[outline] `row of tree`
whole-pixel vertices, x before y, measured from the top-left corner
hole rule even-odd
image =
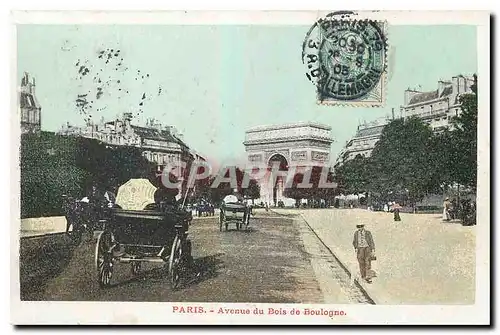
[[[139,148],[129,147],[112,147],[95,140],[81,137],[72,137],[62,136],[49,132],[42,132],[38,134],[23,134],[21,138],[20,156],[21,192],[21,214],[22,218],[29,217],[49,216],[62,214],[62,196],[82,197],[88,193],[93,185],[104,190],[118,186],[133,178],[151,178],[155,167],[143,157]]]
[[[384,127],[380,139],[377,143],[370,157],[358,156],[335,169],[335,179],[339,185],[339,192],[349,194],[370,193],[374,199],[389,200],[406,200],[410,203],[415,203],[423,199],[426,195],[446,192],[451,185],[460,185],[475,192],[477,175],[477,76],[474,77],[473,93],[464,94],[459,97],[462,112],[451,120],[453,126],[451,130],[445,130],[441,132],[433,132],[431,128],[419,118],[395,119]]]
[[[317,166],[311,168],[309,172],[296,173],[291,184],[284,189],[284,196],[297,200],[304,199],[322,199],[326,200],[331,199],[337,194],[337,189],[332,187],[326,188],[321,185],[321,176],[324,168]],[[209,176],[204,179],[197,181],[191,193],[190,198],[193,202],[201,199],[205,199],[217,204],[221,202],[224,197],[232,193],[233,188],[229,182],[222,182],[216,187],[212,187],[218,176]],[[235,169],[237,188],[239,193],[250,199],[255,199],[260,198],[260,187],[259,182],[255,179],[250,178],[248,185],[244,185],[244,171],[236,167]],[[332,183],[334,182],[333,174],[329,172],[323,182]],[[228,169],[223,178],[229,178],[229,170]],[[309,183],[311,187],[305,188],[301,186]]]
[[[212,187],[215,183],[217,176],[212,175],[203,179],[197,180],[189,195],[189,202],[196,202],[202,199],[209,201],[212,203],[217,204],[221,203],[224,197],[233,193],[233,188],[230,182],[222,182],[215,186],[218,187]],[[244,175],[244,171],[237,167],[234,168],[236,179],[238,192],[248,199],[256,199],[260,197],[260,187],[256,179],[249,179],[248,185],[243,185]],[[227,169],[223,177],[226,178],[230,178],[230,169]],[[197,171],[201,175],[204,171]],[[203,167],[199,168],[203,170]]]
[[[327,201],[333,199],[338,193],[337,187],[324,187],[321,183],[322,174],[327,173],[326,179],[322,182],[331,183],[335,182],[333,174],[329,171],[327,172],[323,170],[327,167],[315,166],[311,167],[309,172],[303,173],[297,173],[294,177],[292,185],[284,190],[284,196],[297,200],[304,199],[308,199],[317,200],[322,199]],[[305,188],[301,187],[301,184],[311,184],[311,187]]]

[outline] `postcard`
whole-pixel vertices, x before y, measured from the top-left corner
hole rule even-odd
[[[97,325],[486,325],[490,323],[490,13],[470,11],[329,11],[12,12],[12,102],[12,148],[11,297],[12,324],[20,325],[64,324]]]

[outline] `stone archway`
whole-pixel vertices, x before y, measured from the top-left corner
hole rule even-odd
[[[304,167],[311,166],[324,166],[329,164],[330,156],[330,147],[333,140],[331,136],[331,127],[326,125],[310,122],[303,122],[298,123],[255,127],[246,131],[244,143],[249,165],[270,166],[270,162],[276,158],[280,161],[286,162],[287,168],[298,166]],[[275,193],[275,185],[269,185],[265,182],[259,183],[261,190],[261,198],[256,201],[271,204],[280,200],[286,200],[279,188]]]

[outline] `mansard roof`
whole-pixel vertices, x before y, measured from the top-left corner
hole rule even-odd
[[[452,93],[452,86],[446,86],[443,90],[443,91],[440,95],[438,90],[436,90],[428,92],[424,92],[415,94],[410,100],[409,105],[411,105],[433,100],[447,96],[451,95]]]
[[[131,125],[132,128],[136,134],[142,138],[150,139],[154,140],[171,142],[176,143],[186,148],[189,148],[184,142],[166,130],[159,130],[155,128],[146,127]]]
[[[369,136],[381,134],[383,129],[385,125],[381,125],[373,127],[359,129],[356,134],[355,137],[356,138]]]

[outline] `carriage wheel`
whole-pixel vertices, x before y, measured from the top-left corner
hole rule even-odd
[[[140,272],[142,267],[142,263],[137,261],[132,261],[131,264],[131,271],[132,275],[137,276]]]
[[[100,287],[106,287],[110,285],[110,283],[113,271],[113,257],[112,253],[111,248],[113,244],[111,234],[110,232],[104,231],[100,233],[97,241],[95,253],[95,264],[98,276],[98,280]]]
[[[172,289],[176,289],[179,285],[180,281],[180,270],[183,253],[181,239],[177,236],[176,236],[172,245],[171,253],[169,259],[169,275]]]

